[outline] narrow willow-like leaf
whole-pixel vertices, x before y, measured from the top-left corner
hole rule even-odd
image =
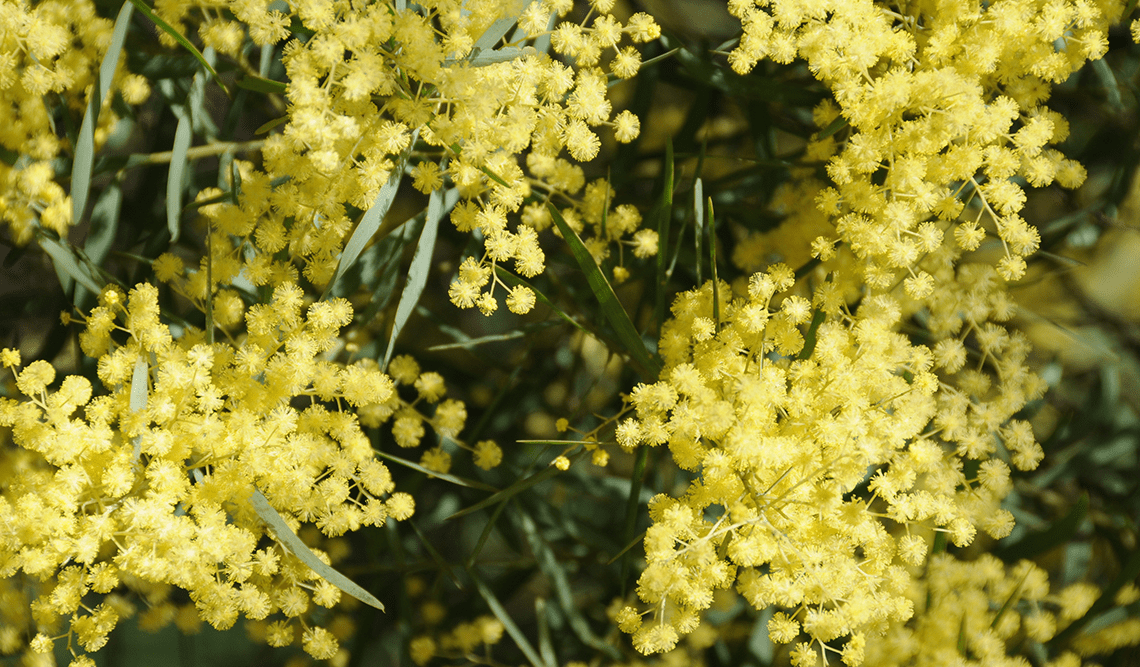
[[[81,124],[76,143],[71,177],[72,223],[77,224],[82,218],[90,188],[90,181],[94,159],[94,132],[102,103],[110,89],[133,11],[133,4],[124,3],[117,17],[108,49],[101,64],[98,77]]]
[[[449,516],[448,521],[467,515],[508,499],[529,488],[553,476],[562,472],[553,466],[548,466],[525,478],[516,481],[508,487],[469,507],[463,509]],[[581,459],[587,453],[584,449],[572,454],[569,458],[572,464]]]
[[[555,667],[558,663],[551,636],[550,627],[545,599],[541,597],[536,597],[534,602],[536,619],[538,624],[539,644],[539,652],[544,664],[547,667]]]
[[[94,294],[99,294],[101,290],[99,282],[86,264],[80,261],[74,250],[71,246],[41,232],[37,238],[41,247],[51,258],[58,273],[76,281]]]
[[[547,297],[530,283],[523,279],[513,275],[501,267],[496,265],[495,269],[499,278],[511,286],[523,285],[532,290],[536,296],[536,299],[550,307],[555,314],[584,333],[593,335],[587,329],[560,309]]]
[[[108,255],[117,233],[120,217],[123,195],[120,178],[115,178],[101,194],[93,207],[91,218],[91,225],[84,243],[84,251],[95,265],[100,266]]]
[[[704,208],[703,183],[701,177],[696,177],[694,184],[694,216],[695,236],[694,240],[695,246],[695,266],[698,286],[703,284],[702,261],[702,250],[701,245],[704,234]]]
[[[401,156],[386,183],[381,188],[374,203],[364,214],[341,254],[336,272],[321,296],[321,301],[327,296],[337,282],[356,261],[369,241],[379,228],[385,215],[393,203],[404,174],[404,167],[418,136],[418,128],[413,134],[408,147]]]
[[[187,164],[187,152],[190,146],[193,134],[191,117],[188,111],[184,109],[180,114],[175,134],[168,174],[166,193],[166,213],[168,229],[171,237],[170,243],[174,245],[178,241],[180,233],[183,189],[182,187],[184,170]]]
[[[839,116],[834,120],[825,128],[819,133],[818,138],[821,139],[828,137],[834,134],[844,127],[847,126],[848,122],[846,118]]]
[[[381,451],[375,451],[376,455],[381,458],[433,477],[461,486],[495,493],[499,491],[497,488],[479,481],[461,477],[448,473],[442,473],[431,470],[413,461],[406,459]]]
[[[713,293],[713,307],[715,327],[719,332],[721,322],[720,311],[719,277],[718,273],[716,251],[717,242],[715,216],[713,205],[713,201],[711,197],[708,198],[709,219],[708,232],[709,236],[708,240],[710,269]]]
[[[543,661],[509,614],[494,594],[475,573],[473,568],[469,568],[468,573],[480,595],[484,600],[491,611],[502,624],[507,633],[513,639],[532,667],[543,667]]]
[[[286,83],[258,76],[250,75],[246,75],[236,81],[236,85],[241,88],[255,92],[264,93],[269,93],[284,94],[288,88]]]
[[[148,396],[148,366],[142,353],[137,358],[134,366],[130,391],[129,406],[131,412],[138,412],[146,408]],[[133,461],[137,464],[141,457],[141,436],[135,436],[133,440]]]
[[[437,188],[430,196],[424,225],[409,270],[407,281],[398,304],[391,332],[381,368],[386,368],[391,357],[399,334],[415,309],[425,287],[430,272],[439,223],[442,217],[458,200],[458,189],[452,188],[445,193]]]
[[[582,642],[591,647],[604,652],[614,660],[621,660],[621,653],[614,646],[605,642],[595,634],[583,615],[564,566],[558,559],[531,516],[520,511],[517,520],[525,535],[540,568],[551,579],[558,604],[571,629]]]
[[[555,206],[548,202],[547,206],[555,223],[561,232],[601,307],[602,311],[646,382],[654,382],[661,370],[660,362],[651,355],[608,281],[579,237],[563,218]]]
[[[662,181],[662,191],[651,213],[656,215],[657,228],[659,243],[656,268],[655,319],[659,333],[664,320],[666,291],[668,278],[666,268],[666,250],[668,246],[669,230],[672,213],[673,183],[674,173],[674,160],[672,139],[668,138],[666,142]]]
[[[290,528],[261,492],[255,488],[249,499],[258,516],[271,528],[277,539],[287,547],[295,556],[323,578],[345,593],[364,603],[383,611],[385,607],[376,597],[318,558]]]
[[[506,33],[517,21],[518,16],[500,18],[493,23],[484,32],[473,44],[473,51],[476,49],[484,50],[493,48]]]
[[[217,72],[198,49],[186,38],[178,32],[175,28],[159,17],[141,0],[128,0],[161,29],[193,55],[198,60],[228,97],[232,98],[232,94],[221,80]]]

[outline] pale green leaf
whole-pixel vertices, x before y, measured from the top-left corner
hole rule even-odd
[[[386,368],[391,357],[399,334],[415,309],[426,284],[430,272],[439,223],[443,215],[457,202],[459,194],[457,188],[451,188],[445,193],[437,189],[430,195],[424,225],[409,270],[407,281],[398,304],[392,329],[381,368]]]
[[[133,5],[126,1],[121,8],[116,20],[111,39],[104,57],[77,137],[71,176],[72,221],[75,225],[82,219],[89,191],[95,151],[94,146],[94,130],[97,124],[100,108],[110,89],[133,11]]]
[[[290,528],[261,492],[255,488],[250,497],[251,504],[258,515],[272,530],[277,539],[283,544],[299,559],[324,579],[352,597],[384,612],[384,606],[377,598],[344,575],[322,561],[312,551]]]

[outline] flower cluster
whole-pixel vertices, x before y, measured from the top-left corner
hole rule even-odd
[[[608,211],[613,222],[595,237],[603,247],[635,232],[641,218],[631,209],[607,210],[588,189],[582,200],[582,169],[560,156],[563,150],[578,162],[594,159],[601,145],[594,128],[611,126],[618,141],[631,142],[639,133],[638,119],[627,111],[614,115],[607,94],[607,72],[598,65],[605,52],[617,53],[608,68],[615,77],[630,77],[641,61],[633,46],[618,47],[624,38],[643,43],[659,36],[657,25],[645,14],[634,15],[624,26],[609,14],[613,2],[598,2],[592,23],[560,22],[574,3],[535,0],[522,11],[514,37],[504,37],[514,16],[512,3],[451,1],[401,9],[383,2],[365,7],[327,1],[304,4],[294,15],[313,36],[287,42],[284,51],[288,119],[283,133],[271,135],[263,145],[264,171],[244,169],[237,203],[219,203],[206,212],[224,244],[213,246],[220,259],[228,258],[219,279],[225,283],[243,271],[256,286],[296,278],[295,261],[312,284],[324,287],[333,277],[346,236],[353,226],[351,208],[369,210],[388,181],[410,174],[414,188],[428,194],[451,180],[464,200],[450,216],[458,229],[475,233],[484,241],[484,255],[465,264],[452,290],[452,302],[461,307],[477,306],[487,315],[496,309],[494,266],[509,262],[526,278],[542,273],[546,258],[537,241],[544,202],[554,199],[597,225]],[[203,41],[225,53],[241,42],[243,22],[256,43],[269,44],[281,39],[284,13],[246,2],[224,2],[239,22],[209,21],[198,28]],[[535,298],[525,287],[511,289],[506,304],[515,313],[529,312]],[[180,26],[197,3],[163,3],[159,13]],[[528,198],[540,200],[520,216],[528,226],[510,222]],[[563,64],[546,53],[551,49],[574,65]],[[288,260],[272,260],[274,255],[287,248]],[[529,177],[519,164],[524,151]],[[288,179],[275,188],[270,181]]]
[[[43,459],[20,466],[0,499],[0,560],[5,578],[21,573],[41,583],[31,606],[38,631],[32,649],[49,651],[54,639],[65,637],[86,651],[98,651],[123,612],[108,598],[95,606],[90,594],[107,594],[122,584],[145,595],[153,608],[165,608],[172,586],[188,591],[200,617],[216,628],[230,628],[240,615],[257,620],[279,612],[284,618],[271,624],[268,640],[273,645],[291,644],[299,622],[305,650],[324,659],[336,653],[336,641],[327,630],[305,623],[310,603],[332,608],[342,591],[294,557],[251,506],[251,494],[261,493],[292,529],[311,523],[328,537],[410,516],[415,508],[411,495],[396,492],[388,469],[374,458],[370,443],[348,407],[360,409],[389,400],[395,391],[390,378],[362,364],[343,366],[320,358],[351,318],[351,307],[343,300],[315,303],[302,315],[302,292],[294,286],[278,286],[270,303],[250,308],[245,317],[249,335],[240,346],[204,343],[202,332],[187,331],[177,338],[160,322],[156,287],[142,283],[126,295],[114,287],[104,290],[80,340],[86,353],[98,361],[98,376],[109,393],[96,397],[87,378],[68,375],[53,392],[55,370],[40,360],[18,371],[15,383],[27,401],[2,400],[0,419],[25,454],[38,453]],[[5,350],[6,365],[18,363],[18,354]]]
[[[982,5],[960,4],[952,6],[914,4],[898,10],[868,1],[810,3],[741,1],[729,2],[729,10],[741,19],[745,34],[729,59],[734,70],[746,73],[763,56],[785,63],[801,57],[835,96],[814,110],[820,129],[842,122],[848,129],[813,140],[807,155],[825,161],[833,185],[819,193],[816,204],[835,221],[815,242],[815,254],[829,257],[837,240],[862,261],[862,280],[873,289],[887,289],[901,280],[913,298],[930,296],[936,283],[924,261],[965,206],[973,204],[952,235],[965,251],[976,250],[992,232],[1003,244],[996,268],[1006,281],[1024,276],[1025,260],[1039,245],[1038,232],[1019,215],[1025,202],[1024,183],[1038,188],[1054,182],[1071,189],[1085,180],[1084,168],[1049,146],[1069,136],[1066,119],[1044,106],[1052,84],[1063,81],[1086,61],[1099,59],[1107,49],[1107,27],[1119,19],[1123,6],[1119,2],[1010,0]]]
[[[782,264],[750,278],[747,296],[715,306],[714,289],[727,296],[728,285],[708,285],[678,296],[659,345],[666,364],[660,381],[637,386],[629,396],[637,417],[622,421],[615,432],[622,447],[667,445],[676,464],[699,474],[679,500],[660,495],[649,507],[653,523],[645,538],[648,568],[640,575],[638,596],[651,607],[652,623],[630,606],[618,621],[646,654],[671,649],[678,637],[699,624],[699,612],[711,604],[714,590],[733,585],[758,610],[773,604],[795,611],[774,628],[771,638],[785,644],[803,632],[820,647],[849,636],[843,659],[858,665],[867,633],[882,632],[892,622],[906,621],[914,610],[905,595],[910,579],[904,565],[921,565],[929,549],[929,528],[946,532],[956,546],[970,545],[979,527],[994,537],[1007,536],[1013,525],[1013,515],[999,506],[1009,489],[1009,466],[996,456],[991,439],[974,440],[969,426],[982,412],[991,431],[1008,422],[1007,447],[1014,452],[1014,464],[1031,469],[1040,460],[1039,449],[1024,425],[1009,418],[1044,388],[1034,375],[1023,372],[1004,381],[1005,391],[986,401],[987,386],[967,394],[945,386],[941,351],[914,344],[897,331],[901,308],[890,296],[867,296],[854,315],[848,314],[834,283],[824,283],[814,294],[815,319],[808,331],[810,348],[800,327],[813,320],[813,303],[794,294],[773,305],[776,296],[792,287],[795,276]],[[977,474],[964,473],[966,459],[978,460]]]
[[[112,22],[96,16],[94,2],[51,0],[43,2],[6,1],[0,4],[0,90],[0,147],[20,158],[0,161],[0,219],[15,243],[22,246],[31,240],[37,227],[43,226],[64,237],[73,223],[70,199],[56,178],[52,160],[75,148],[57,134],[55,125],[61,121],[60,115],[82,115],[112,29]],[[128,104],[139,104],[149,96],[149,87],[144,77],[129,75],[121,64],[117,71],[115,85]],[[108,99],[104,102],[94,134],[95,145],[103,144],[118,119]]]
[[[1048,575],[1042,568],[1025,559],[1009,567],[993,556],[986,554],[973,561],[961,561],[947,554],[937,554],[930,559],[924,578],[910,593],[919,612],[910,624],[893,626],[884,634],[867,638],[866,663],[888,667],[931,664],[990,665],[1020,665],[1025,663],[1013,656],[1017,644],[1023,642],[1044,643],[1088,611],[1101,593],[1097,587],[1087,583],[1076,583],[1051,592]],[[1082,663],[1077,654],[1067,650],[1048,663],[1052,667],[1079,667]],[[1115,648],[1099,642],[1094,654]],[[1140,638],[1140,633],[1133,631],[1134,641]]]

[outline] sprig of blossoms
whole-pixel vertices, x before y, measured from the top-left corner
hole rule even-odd
[[[33,362],[16,374],[16,385],[27,400],[1,399],[0,424],[11,427],[14,444],[43,458],[6,479],[0,501],[0,577],[21,574],[41,582],[31,608],[40,633],[31,648],[46,652],[57,638],[77,639],[84,651],[98,651],[122,614],[108,598],[93,608],[89,592],[105,596],[122,585],[145,593],[153,604],[164,602],[173,586],[187,591],[201,619],[222,630],[242,616],[257,620],[281,612],[269,643],[291,643],[296,622],[301,623],[304,650],[323,659],[336,652],[336,642],[326,630],[305,623],[310,603],[332,608],[341,592],[298,560],[272,535],[250,505],[249,496],[258,489],[294,530],[310,523],[328,537],[410,516],[415,506],[409,494],[396,492],[388,469],[377,460],[355,416],[344,407],[360,409],[387,401],[394,393],[393,381],[373,367],[339,365],[319,357],[334,347],[339,329],[351,321],[352,309],[345,300],[314,303],[304,312],[301,289],[288,285],[278,286],[270,303],[250,308],[246,314],[247,337],[240,345],[204,343],[202,331],[175,337],[159,317],[157,288],[143,283],[126,295],[116,288],[104,289],[80,339],[84,351],[98,361],[98,377],[109,393],[97,397],[87,378],[68,375],[54,392],[55,369],[44,361]],[[294,407],[295,399],[308,399],[308,407]],[[19,361],[5,352],[5,363]]]
[[[808,153],[825,161],[834,186],[819,193],[818,206],[835,220],[822,245],[842,241],[860,259],[866,284],[881,290],[903,280],[910,296],[920,299],[931,294],[935,285],[922,258],[939,244],[944,228],[933,220],[954,221],[970,201],[978,203],[953,232],[962,250],[976,250],[990,233],[1000,238],[1002,250],[996,269],[1005,281],[1023,277],[1026,257],[1040,244],[1037,231],[1018,215],[1025,201],[1024,183],[1038,188],[1054,182],[1071,189],[1085,180],[1084,168],[1048,146],[1066,139],[1069,125],[1060,115],[1044,106],[1051,84],[1063,81],[1086,61],[1099,59],[1107,50],[1106,28],[1119,19],[1124,4],[1110,0],[1063,3],[1027,0],[947,6],[909,5],[900,9],[866,1],[805,4],[788,2],[729,2],[729,10],[743,21],[744,36],[728,61],[737,72],[748,72],[761,57],[785,63],[800,57],[835,96],[816,109],[816,121],[822,129],[841,116],[848,128],[837,143],[833,136],[813,141]]]
[[[714,307],[714,289],[728,296],[729,286],[709,284],[678,296],[659,342],[665,366],[657,383],[636,386],[628,398],[637,415],[618,424],[615,439],[625,448],[667,445],[676,464],[698,475],[680,499],[659,495],[649,504],[652,524],[645,537],[647,567],[639,578],[638,595],[648,609],[626,608],[617,620],[643,654],[671,650],[680,636],[696,629],[716,590],[733,586],[758,610],[774,604],[792,611],[770,632],[774,642],[787,644],[803,632],[819,650],[834,651],[834,641],[846,638],[842,654],[847,664],[859,665],[865,638],[911,617],[914,608],[906,595],[911,577],[905,566],[924,563],[930,528],[947,533],[956,546],[970,545],[979,527],[995,538],[1009,534],[1014,518],[999,505],[1010,489],[1009,469],[990,445],[974,447],[965,430],[946,427],[971,411],[993,418],[987,434],[1008,422],[1007,446],[1014,452],[1037,448],[1031,433],[1009,419],[1041,386],[1032,374],[1021,373],[1002,400],[988,400],[985,386],[966,394],[942,382],[930,351],[897,332],[900,306],[888,296],[867,296],[854,314],[849,314],[834,283],[823,283],[810,300],[786,293],[796,282],[790,268],[778,265],[749,279],[747,296]],[[1014,456],[1019,467],[1034,468],[1040,456]],[[979,460],[978,474],[969,478],[964,472],[966,459]]]
[[[867,637],[865,649],[866,663],[888,667],[929,664],[994,665],[1024,664],[1016,655],[1017,645],[1026,641],[1036,644],[1047,642],[1073,622],[1086,614],[1101,593],[1096,586],[1085,583],[1074,583],[1058,590],[1051,589],[1048,575],[1042,568],[1026,559],[1008,566],[992,555],[984,554],[974,561],[962,561],[944,553],[932,557],[921,580],[912,590],[912,599],[919,612],[910,623],[892,626],[885,634]],[[1122,644],[1099,641],[1096,633],[1080,635],[1075,642],[1080,653],[1086,656],[1110,652]],[[1076,652],[1064,651],[1047,664],[1051,667],[1079,667],[1084,664]],[[1135,625],[1123,629],[1124,644],[1140,640],[1140,630]]]
[[[74,148],[56,134],[57,113],[81,117],[112,31],[112,22],[96,15],[94,3],[84,0],[50,1],[35,3],[12,1],[0,3],[0,102],[0,147],[20,157],[14,164],[0,160],[0,221],[18,246],[29,242],[40,224],[64,238],[73,222],[70,197],[57,181],[52,161]],[[141,104],[149,95],[149,86],[143,77],[129,74],[121,62],[115,74],[113,86],[128,104]],[[111,97],[104,101],[94,132],[95,146],[103,145],[119,118],[111,107]]]
[[[353,226],[351,209],[369,209],[388,180],[410,173],[413,187],[425,193],[441,188],[448,177],[465,200],[451,216],[462,231],[478,230],[487,252],[477,262],[484,270],[509,261],[527,278],[543,271],[545,259],[532,229],[509,222],[537,186],[558,195],[572,195],[581,188],[581,174],[559,156],[564,149],[576,161],[592,160],[601,145],[594,128],[611,126],[619,141],[632,141],[639,132],[638,120],[627,111],[614,116],[607,95],[607,74],[596,63],[605,52],[617,53],[610,69],[617,76],[632,76],[640,60],[633,46],[619,47],[626,36],[636,43],[655,39],[660,30],[648,15],[636,14],[625,26],[600,8],[589,25],[558,21],[574,3],[537,1],[528,5],[517,22],[523,33],[514,43],[498,38],[492,48],[475,49],[476,41],[501,18],[514,18],[511,3],[450,1],[400,9],[385,2],[364,7],[321,0],[290,10],[313,35],[285,43],[282,60],[287,74],[288,123],[263,144],[264,172],[243,171],[239,202],[219,204],[208,211],[220,236],[214,252],[229,258],[221,282],[243,273],[256,286],[295,278],[271,256],[283,250],[313,285],[325,286],[334,275],[345,238]],[[283,36],[264,26],[277,25],[286,15],[240,1],[225,3],[258,43],[271,43]],[[476,282],[466,273],[457,281],[465,287],[453,299],[459,306],[495,310],[494,292],[466,289]],[[224,51],[231,27],[213,29],[211,23],[198,29],[200,38]],[[176,25],[190,17],[190,3],[164,3],[159,14]],[[516,287],[507,300],[512,312],[527,312],[534,300]],[[571,64],[566,64],[535,48],[542,39]],[[519,160],[525,152],[532,177],[525,176]],[[276,187],[269,185],[273,179],[288,179]]]

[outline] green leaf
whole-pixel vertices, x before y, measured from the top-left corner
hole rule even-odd
[[[497,20],[489,26],[479,38],[474,42],[472,50],[479,49],[484,50],[493,48],[506,33],[517,22],[518,16],[514,17],[505,17]]]
[[[92,209],[91,224],[84,243],[84,251],[95,265],[101,266],[109,253],[118,229],[123,195],[120,178],[115,178],[102,193]]]
[[[668,245],[670,221],[671,223],[674,176],[674,161],[672,141],[670,137],[666,143],[663,171],[662,190],[650,215],[650,221],[656,215],[659,244],[657,258],[656,275],[655,316],[658,333],[664,321],[666,288],[668,279],[666,263],[666,249]]]
[[[255,92],[266,93],[285,94],[287,90],[287,83],[252,75],[246,75],[236,81],[236,85],[241,88]]]
[[[181,220],[184,170],[187,164],[187,152],[190,146],[193,134],[191,117],[187,111],[183,110],[180,114],[176,112],[179,118],[175,134],[168,174],[166,193],[166,215],[171,244],[177,243],[180,232]]]
[[[1068,542],[1073,538],[1088,513],[1090,500],[1088,492],[1083,492],[1071,509],[1047,529],[1030,533],[1014,543],[997,548],[993,553],[1005,562],[1012,562],[1022,559],[1032,559],[1055,547]]]
[[[437,188],[430,196],[425,221],[409,270],[407,281],[398,304],[391,332],[381,368],[386,368],[394,350],[397,338],[413,312],[422,294],[430,272],[439,223],[443,215],[457,202],[459,194],[457,188],[451,188],[445,193]]]
[[[547,207],[572,252],[607,320],[614,329],[620,342],[626,349],[635,365],[645,381],[650,382],[655,381],[661,369],[660,362],[650,354],[643,341],[604,275],[579,237],[563,218],[555,206],[548,202]]]
[[[249,500],[259,517],[271,528],[277,539],[289,549],[295,556],[323,578],[347,594],[364,603],[383,611],[385,607],[376,597],[318,558],[289,527],[260,491],[254,488]]]
[[[703,284],[701,241],[704,234],[704,210],[703,183],[701,177],[696,177],[694,184],[694,214],[695,236],[694,240],[695,248],[695,267],[698,285]]]
[[[395,166],[387,182],[381,188],[374,203],[364,214],[341,254],[335,275],[319,299],[324,299],[348,269],[354,264],[369,241],[379,228],[385,215],[393,203],[404,174],[404,167],[420,131],[417,129],[413,134],[412,139]]]
[[[71,176],[72,224],[78,224],[83,216],[89,191],[95,151],[94,144],[94,132],[102,103],[110,89],[133,11],[131,3],[124,3],[117,17],[108,49],[104,57],[77,137]]]
[[[708,201],[709,215],[708,238],[710,268],[713,294],[713,312],[714,316],[715,330],[719,332],[721,323],[720,308],[719,279],[716,252],[717,243],[715,217],[712,198],[709,196]]]
[[[136,360],[133,372],[130,390],[129,407],[132,413],[145,409],[148,397],[148,366],[143,354],[139,354]],[[141,457],[141,436],[134,436],[133,441],[133,461],[136,465]]]
[[[516,481],[508,487],[469,507],[463,509],[451,515],[447,520],[453,520],[475,512],[504,501],[533,486],[561,472],[555,466],[547,466],[541,470],[525,478]],[[582,449],[569,457],[572,464],[579,460],[586,454],[586,450]]]
[[[51,258],[58,273],[76,281],[94,294],[100,294],[101,286],[88,265],[81,258],[73,247],[47,234],[41,232],[36,236],[41,247]]]
[[[834,120],[825,128],[819,133],[818,138],[821,139],[828,137],[834,134],[844,127],[848,125],[847,119],[841,116],[839,116]]]
[[[612,645],[605,642],[595,634],[582,613],[571,582],[568,577],[566,568],[559,560],[535,522],[532,516],[524,512],[518,512],[518,521],[542,572],[550,578],[558,604],[571,629],[582,642],[595,649],[604,652],[613,660],[621,660],[621,653]]]
[[[510,635],[524,655],[533,667],[543,667],[544,662],[494,594],[475,573],[473,568],[468,568],[468,574],[491,611],[502,624],[506,632]]]
[[[192,54],[207,71],[228,97],[232,98],[232,94],[221,80],[218,74],[213,67],[196,47],[173,27],[154,13],[142,0],[128,0],[161,29]]]

